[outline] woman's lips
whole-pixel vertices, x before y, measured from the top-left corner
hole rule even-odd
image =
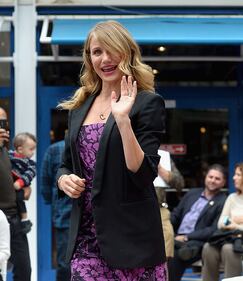
[[[100,69],[104,72],[111,72],[115,70],[116,68],[116,66],[110,66],[108,67],[104,67]]]

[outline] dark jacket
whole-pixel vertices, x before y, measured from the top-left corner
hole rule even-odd
[[[208,239],[217,228],[217,223],[223,207],[226,197],[224,193],[220,192],[212,198],[204,208],[201,213],[197,221],[195,226],[195,230],[191,233],[187,234],[188,240],[194,240],[207,241]],[[185,214],[189,212],[192,206],[199,198],[204,189],[202,188],[194,188],[187,193],[182,199],[177,207],[172,211],[171,216],[171,221],[174,228],[175,233],[176,233],[185,215]]]
[[[111,113],[104,128],[97,154],[92,193],[92,204],[98,243],[101,251],[101,255],[110,266],[117,268],[129,268],[153,266],[165,261],[164,245],[159,208],[153,185],[153,181],[157,174],[157,167],[159,160],[157,152],[161,142],[164,125],[165,112],[163,99],[158,95],[142,92],[137,95],[135,103],[130,114],[131,123],[137,139],[145,154],[142,165],[136,173],[129,171],[126,166],[121,137],[118,128]],[[70,112],[68,135],[66,139],[63,163],[58,173],[57,179],[63,174],[73,173],[82,177],[81,164],[76,146],[76,142],[80,128],[95,97],[91,95],[81,107]],[[83,199],[82,198],[74,200],[71,217],[70,239],[67,254],[68,260],[72,257],[79,227]]]
[[[0,209],[8,216],[16,215],[17,213],[16,197],[16,193],[14,188],[12,176],[11,171],[11,164],[8,153],[7,149],[4,147],[0,147]]]

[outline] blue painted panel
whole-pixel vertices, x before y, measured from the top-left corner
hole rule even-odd
[[[38,90],[37,103],[38,101],[37,116],[37,121],[38,119],[37,128],[38,147],[37,156],[37,172],[40,176],[41,163],[45,152],[50,143],[51,116],[51,110],[56,108],[57,104],[63,99],[67,99],[73,92],[75,90],[71,87],[39,87]],[[40,190],[40,178],[38,175],[37,180],[37,201],[38,207],[37,211],[38,221],[38,267],[38,281],[55,280],[55,271],[52,267],[52,242],[51,240],[52,236],[51,207],[45,204]]]

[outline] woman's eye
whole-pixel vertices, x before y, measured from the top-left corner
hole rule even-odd
[[[93,55],[97,55],[101,54],[101,50],[97,49],[95,51],[94,49],[92,53]]]

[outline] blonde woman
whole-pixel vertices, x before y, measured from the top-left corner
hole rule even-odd
[[[63,161],[57,177],[59,189],[74,199],[71,218],[71,229],[67,255],[71,261],[72,281],[98,280],[141,280],[167,280],[164,244],[159,208],[152,180],[157,176],[157,168],[159,160],[157,152],[161,142],[164,129],[165,112],[163,99],[154,92],[154,77],[150,67],[142,63],[139,48],[129,33],[122,25],[115,21],[100,22],[90,31],[84,46],[83,56],[84,64],[80,88],[71,100],[61,103],[59,107],[70,110],[68,134],[66,141]]]
[[[202,255],[203,261],[203,281],[215,281],[219,280],[219,267],[222,262],[224,269],[224,274],[225,278],[227,278],[241,275],[242,271],[242,255],[238,253],[234,252],[232,243],[226,243],[220,248],[210,245],[208,242],[204,247]],[[228,230],[243,230],[243,162],[235,165],[235,172],[233,177],[234,185],[237,191],[229,195],[226,201],[222,212],[218,222],[218,228]]]

